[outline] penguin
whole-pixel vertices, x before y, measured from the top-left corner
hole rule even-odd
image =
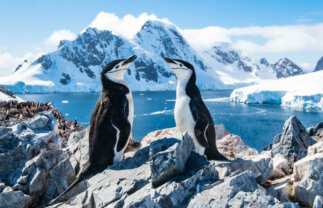
[[[74,182],[61,194],[50,202],[49,205],[56,203],[59,199],[68,192],[80,182],[85,179],[89,178],[105,169],[114,163],[120,161],[127,146],[131,136],[134,114],[134,108],[132,95],[130,89],[124,79],[124,75],[131,63],[137,58],[134,55],[126,59],[115,60],[106,65],[101,72],[102,91],[91,117],[89,131],[89,160]]]
[[[174,112],[175,120],[176,125],[183,134],[186,130],[193,139],[194,143],[194,151],[201,155],[205,155],[208,160],[228,160],[217,150],[216,143],[216,138],[213,120],[210,113],[207,108],[203,101],[199,90],[196,84],[196,76],[194,68],[191,64],[185,61],[177,59],[164,58],[177,77],[178,81],[176,91],[176,97],[175,108]]]

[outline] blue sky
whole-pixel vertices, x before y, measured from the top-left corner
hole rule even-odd
[[[85,0],[81,1],[71,0],[53,0],[49,1],[33,0],[0,0],[0,54],[9,54],[11,58],[16,58],[24,56],[28,53],[36,54],[47,50],[44,41],[49,38],[54,31],[65,29],[70,31],[75,34],[79,33],[93,21],[98,13],[102,11],[113,13],[120,17],[129,14],[137,16],[143,13],[154,14],[160,18],[166,18],[182,29],[198,29],[210,26],[217,26],[223,28],[248,28],[252,26],[263,27],[270,26],[307,25],[309,26],[323,23],[323,0],[317,0],[305,1],[287,0],[282,1],[274,0],[240,0],[225,0],[227,1],[203,0],[196,1],[190,0],[166,0],[162,1],[142,0],[91,0]],[[267,54],[264,50],[256,49],[251,51],[252,57],[256,57],[265,56],[272,60],[282,56],[286,56],[300,63],[307,63],[313,65],[318,58],[323,55],[323,50],[307,50],[301,53],[300,49],[296,50],[271,52]],[[232,42],[239,42],[240,45],[248,47],[250,46],[238,40],[244,40],[253,42],[257,44],[263,44],[269,39],[263,34],[252,35],[248,34],[242,35],[230,34]]]

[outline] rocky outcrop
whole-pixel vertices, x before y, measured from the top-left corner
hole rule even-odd
[[[297,118],[296,116],[291,116],[285,123],[283,128],[283,132],[275,137],[272,144],[267,147],[266,150],[270,150],[272,155],[275,156],[279,154],[288,161],[287,166],[285,165],[283,172],[290,175],[293,171],[293,164],[307,155],[307,148],[316,142],[309,136],[309,134],[305,128]],[[281,159],[276,158],[280,161]]]
[[[229,134],[223,125],[215,125],[216,138],[216,142],[219,152],[229,159],[232,160],[239,158],[243,158],[244,156],[257,155],[259,151],[246,145],[243,141],[239,136],[233,134]],[[152,142],[164,138],[172,138],[181,139],[182,135],[178,129],[176,127],[170,128],[155,131],[150,133],[142,139],[138,148],[142,148],[148,146]],[[135,150],[125,153],[125,158],[133,155]]]
[[[156,172],[154,168],[151,164],[156,162],[156,157],[171,156],[164,159],[160,165],[168,168],[162,163],[171,164],[174,158],[172,153],[176,148],[185,149],[184,146],[189,147],[191,142],[185,143],[185,138],[182,142],[177,139],[171,138],[164,138],[153,141],[147,146],[140,149],[131,157],[125,159],[109,167],[104,171],[94,176],[87,181],[87,189],[75,196],[60,204],[54,205],[52,207],[153,207],[198,207],[205,206],[211,207],[216,204],[222,207],[241,205],[251,205],[257,201],[257,205],[267,207],[296,207],[298,206],[289,202],[284,204],[280,202],[272,196],[263,188],[259,184],[265,182],[271,171],[270,166],[270,159],[266,156],[261,155],[257,156],[250,156],[249,160],[226,161],[226,162],[208,161],[205,157],[193,152],[190,155],[182,172],[179,171],[162,184],[154,188],[153,184]],[[163,174],[164,170],[159,173]]]
[[[288,173],[291,162],[285,154],[273,154],[273,148],[262,152],[258,154],[242,142],[241,138],[236,136],[231,142],[223,142],[233,136],[226,131],[223,125],[215,126],[217,143],[222,152],[232,152],[231,161],[208,161],[205,156],[194,153],[192,139],[187,135],[183,137],[176,128],[161,130],[151,133],[144,138],[137,150],[128,152],[126,158],[103,171],[77,185],[56,204],[50,207],[299,207],[298,202],[303,206],[319,207],[322,202],[323,178],[323,156],[321,151],[322,141],[310,146],[303,157],[293,162],[292,174]],[[16,124],[0,127],[0,207],[44,207],[48,202],[66,189],[73,181],[78,173],[82,170],[88,159],[88,129],[71,132],[68,140],[61,137],[58,128],[60,124],[51,111],[44,111],[31,118]],[[288,120],[288,131],[284,130],[282,138],[293,140],[304,139],[305,134],[295,118]],[[275,144],[284,146],[286,152],[292,151],[294,155],[305,153],[286,142],[279,142]],[[273,178],[274,169],[281,171],[281,175],[277,174]]]
[[[311,127],[307,128],[307,131],[312,138],[317,141],[323,141],[323,122],[321,122]]]
[[[300,160],[294,164],[294,172],[293,174],[295,183],[294,188],[294,195],[297,200],[301,202],[307,206],[313,206],[314,200],[317,195],[323,196],[323,153],[318,153],[313,155],[310,155]]]
[[[0,178],[3,182],[1,186],[5,187],[0,191],[0,207],[19,207],[40,206],[61,192],[74,180],[76,172],[70,161],[70,152],[62,150],[65,142],[60,135],[60,123],[55,117],[51,110],[38,113],[30,119],[24,120],[16,124],[7,126],[2,126],[0,130]]]

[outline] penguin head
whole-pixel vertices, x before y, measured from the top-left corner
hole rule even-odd
[[[179,80],[184,82],[188,82],[189,81],[191,77],[195,75],[194,67],[189,63],[185,61],[177,59],[164,58],[164,60],[168,63],[170,67],[174,72]]]
[[[130,65],[137,57],[136,54],[125,59],[121,59],[112,61],[108,64],[102,69],[101,76],[110,80],[114,82],[119,83],[123,81],[124,77],[124,75]]]

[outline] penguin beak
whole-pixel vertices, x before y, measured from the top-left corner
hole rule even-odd
[[[172,60],[172,59],[165,57],[164,60],[169,64],[175,64],[177,63]]]
[[[122,65],[132,64],[131,63],[138,57],[135,55],[128,57],[124,62]]]

